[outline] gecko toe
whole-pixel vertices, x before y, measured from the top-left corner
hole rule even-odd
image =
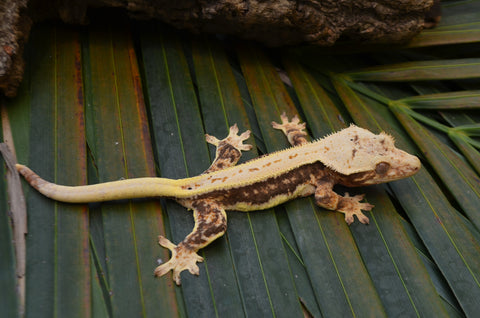
[[[167,263],[161,265],[157,267],[154,271],[154,275],[157,277],[163,276],[164,275],[169,271],[172,269],[171,264],[170,265],[168,261]]]
[[[349,225],[351,225],[355,220],[354,216],[356,216],[360,223],[365,224],[369,224],[369,218],[366,216],[359,210],[359,211],[345,213],[345,222]]]
[[[367,211],[371,211],[373,209],[374,205],[367,203],[360,203],[361,205],[361,210]]]
[[[176,247],[177,246],[163,236],[159,235],[158,238],[158,244],[165,248],[169,249],[170,250],[173,252]]]
[[[281,124],[278,123],[274,121],[272,121],[271,124],[274,129],[281,129]]]
[[[369,223],[369,218],[367,217],[362,213],[358,214],[357,213],[357,217],[359,221],[363,224],[364,224],[368,225]]]
[[[297,124],[295,125],[299,124],[300,120],[297,114],[293,116],[291,122],[293,124]]]
[[[228,134],[232,135],[236,135],[237,134],[239,130],[237,125],[236,123],[230,127],[229,131],[230,133]]]
[[[349,225],[351,225],[354,221],[354,219],[353,214],[345,214],[345,222]]]
[[[219,139],[211,135],[207,134],[205,134],[205,138],[207,142],[215,146],[219,146],[218,145],[220,141]]]
[[[188,270],[191,274],[196,275],[198,276],[199,274],[199,267],[195,264],[191,266],[188,269]]]

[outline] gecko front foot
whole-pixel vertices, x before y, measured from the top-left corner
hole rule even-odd
[[[296,114],[290,122],[284,112],[281,116],[282,123],[280,124],[273,121],[271,123],[273,128],[276,129],[282,130],[289,140],[290,144],[297,145],[308,142],[304,137],[308,134],[304,130],[307,124],[304,123],[300,123],[300,120]]]
[[[290,122],[285,112],[281,114],[281,119],[282,123],[281,124],[277,123],[274,121],[271,122],[273,128],[281,130],[287,135],[289,131],[294,130],[298,130],[303,131],[306,126],[305,122],[300,124],[300,120],[297,115],[294,116]],[[306,132],[302,132],[305,134],[306,136]]]
[[[368,203],[360,202],[364,198],[364,194],[351,197],[347,191],[342,199],[338,208],[337,209],[341,212],[345,214],[345,220],[348,225],[352,224],[354,221],[354,215],[356,215],[359,221],[364,224],[369,224],[369,218],[363,214],[361,210],[370,211],[374,206]]]
[[[239,160],[242,154],[242,151],[247,151],[251,149],[253,145],[247,144],[243,144],[243,142],[250,137],[250,131],[248,130],[239,135],[238,134],[238,128],[236,124],[230,127],[229,135],[222,140],[220,140],[213,136],[206,134],[206,141],[211,144],[215,145],[217,147],[216,151],[216,155],[214,160],[210,167],[204,172],[204,174],[213,172],[234,166]]]
[[[198,262],[203,262],[203,258],[194,251],[187,248],[181,243],[177,246],[164,237],[159,235],[159,244],[164,247],[169,249],[172,254],[171,258],[168,262],[157,267],[154,272],[157,277],[163,276],[171,270],[173,271],[173,279],[177,285],[181,285],[180,273],[184,270],[188,270],[192,274],[199,275],[199,267],[195,264]]]
[[[243,141],[247,140],[250,136],[250,130],[248,130],[239,135],[238,134],[239,130],[237,124],[230,127],[228,136],[222,140],[220,140],[215,137],[208,134],[205,135],[207,142],[214,145],[218,147],[223,143],[229,144],[235,148],[240,151],[247,151],[251,149],[253,145],[247,144],[243,144]]]

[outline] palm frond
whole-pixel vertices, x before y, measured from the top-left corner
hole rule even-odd
[[[337,189],[363,194],[376,208],[367,214],[372,224],[346,226],[342,215],[316,207],[311,198],[300,199],[264,212],[228,213],[228,233],[200,252],[205,260],[200,266],[200,277],[182,273],[182,287],[176,287],[168,276],[154,279],[153,269],[170,255],[155,243],[158,233],[178,243],[194,228],[191,213],[169,200],[143,200],[92,205],[71,205],[54,202],[25,186],[28,210],[26,314],[42,317],[63,316],[152,316],[173,317],[276,316],[280,317],[417,316],[475,316],[479,311],[480,285],[480,215],[479,152],[480,60],[478,56],[478,1],[459,1],[444,3],[444,16],[440,27],[423,32],[407,46],[392,48],[363,48],[360,54],[355,47],[267,49],[248,43],[236,43],[205,36],[188,35],[156,22],[133,22],[127,19],[108,19],[92,14],[92,24],[85,29],[46,24],[35,26],[27,52],[27,72],[18,97],[5,102],[19,162],[27,164],[48,180],[71,185],[156,175],[175,179],[199,174],[208,167],[215,150],[205,142],[204,133],[224,137],[235,122],[241,130],[252,129],[254,149],[243,156],[242,161],[289,146],[281,133],[270,128],[283,111],[292,116],[297,114],[306,122],[312,138],[318,138],[354,123],[376,132],[385,131],[394,136],[399,147],[420,156],[424,168],[413,178],[363,189]],[[13,316],[21,300],[16,296],[12,236],[7,211],[7,193],[3,167],[0,171],[0,288],[10,292],[0,300],[0,307]]]

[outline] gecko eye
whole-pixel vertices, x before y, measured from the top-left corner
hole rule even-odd
[[[375,169],[376,174],[382,175],[386,173],[389,170],[390,166],[389,164],[385,162],[378,163]]]

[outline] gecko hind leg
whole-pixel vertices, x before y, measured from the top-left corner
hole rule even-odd
[[[229,128],[229,134],[225,139],[220,140],[213,136],[206,134],[206,141],[211,144],[217,146],[216,152],[216,156],[211,166],[203,173],[207,173],[215,171],[221,170],[228,167],[233,166],[238,162],[241,156],[241,152],[250,150],[253,146],[249,144],[244,144],[242,143],[250,137],[250,131],[248,130],[239,135],[238,134],[238,128],[236,124],[235,124]]]
[[[282,130],[285,135],[286,135],[289,142],[292,146],[302,145],[308,142],[305,136],[309,135],[305,132],[306,124],[304,123],[300,123],[300,120],[296,114],[290,122],[284,111],[284,113],[281,116],[281,124],[272,121],[272,128]]]
[[[162,236],[159,236],[159,244],[164,247],[169,249],[172,254],[169,261],[159,266],[155,269],[155,276],[163,276],[171,270],[173,271],[173,279],[177,285],[181,285],[180,273],[186,269],[192,274],[199,275],[199,268],[196,263],[203,261],[203,258],[197,254],[198,250],[206,246],[225,233],[227,226],[227,220],[225,210],[214,203],[204,200],[194,201],[191,205],[194,211],[195,226],[191,233],[180,243],[177,246]]]

